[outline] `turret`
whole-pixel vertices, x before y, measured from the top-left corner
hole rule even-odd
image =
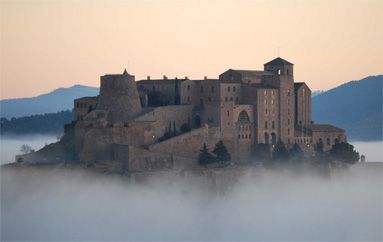
[[[279,57],[277,57],[277,58],[265,64],[264,65],[264,70],[267,71],[272,72],[278,75],[287,76],[293,76],[293,64]]]
[[[142,109],[135,81],[135,77],[129,74],[125,68],[123,74],[119,74],[107,75],[101,76],[101,80],[99,100],[97,108],[98,109],[107,111],[108,114],[107,119],[112,122],[119,121],[126,121],[131,119],[140,113]]]

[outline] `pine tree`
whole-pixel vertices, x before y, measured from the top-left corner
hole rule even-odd
[[[279,141],[275,146],[273,149],[272,158],[274,160],[287,160],[289,157],[289,153],[283,142]]]
[[[336,162],[340,162],[341,165],[345,165],[347,164],[351,165],[357,162],[360,158],[359,153],[355,151],[353,145],[344,142],[340,143],[338,142],[332,146],[332,148],[329,153],[330,153],[331,158]]]
[[[224,144],[222,140],[216,144],[214,149],[213,152],[216,155],[217,161],[221,162],[225,162],[230,161],[231,157],[231,156],[227,150],[227,149]]]
[[[296,162],[300,162],[302,161],[304,157],[304,153],[300,147],[297,143],[295,143],[292,148],[292,149],[289,150],[289,154],[290,158],[291,159]]]
[[[210,154],[206,145],[206,143],[205,142],[201,151],[200,149],[199,160],[199,164],[202,165],[206,165],[213,162],[214,161],[214,157]]]

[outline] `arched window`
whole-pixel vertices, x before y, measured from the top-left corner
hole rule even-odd
[[[274,132],[271,134],[272,144],[276,144],[277,142],[277,138],[275,133]]]
[[[269,144],[269,135],[266,131],[264,134],[264,140],[265,144]]]
[[[238,122],[241,123],[246,123],[250,122],[250,119],[246,111],[242,111],[242,113],[241,111],[238,117]]]
[[[198,116],[195,116],[194,120],[194,124],[196,128],[200,128],[201,126],[201,120],[200,116],[196,115]]]

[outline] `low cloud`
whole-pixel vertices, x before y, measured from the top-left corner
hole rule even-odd
[[[97,175],[87,172],[68,170],[7,169],[3,168],[1,174],[1,240],[50,240],[99,240],[103,241],[118,240],[282,240],[296,241],[300,240],[349,241],[353,240],[372,241],[382,240],[382,170],[354,169],[338,173],[329,178],[285,172],[274,172],[251,170],[240,176],[231,178],[224,174],[214,181],[209,176],[197,175],[174,176],[158,175],[145,182],[131,183],[126,177],[107,175]]]

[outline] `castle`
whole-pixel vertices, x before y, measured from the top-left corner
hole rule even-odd
[[[180,79],[169,79],[165,76],[160,80],[153,80],[149,77],[145,80],[135,81],[135,77],[129,74],[126,70],[121,74],[110,74],[101,76],[100,94],[95,97],[85,97],[74,100],[75,121],[74,126],[74,137],[75,151],[80,161],[120,161],[125,169],[132,171],[142,171],[194,166],[199,153],[204,143],[211,150],[218,141],[222,140],[229,151],[233,161],[246,164],[257,158],[253,156],[258,144],[268,144],[273,145],[280,141],[290,148],[296,143],[309,154],[316,143],[323,142],[325,150],[329,150],[336,141],[347,141],[343,130],[327,124],[315,124],[311,118],[311,89],[303,82],[295,83],[293,64],[279,57],[263,65],[264,69],[260,71],[230,69],[220,74],[218,79],[191,80],[187,77]]]

